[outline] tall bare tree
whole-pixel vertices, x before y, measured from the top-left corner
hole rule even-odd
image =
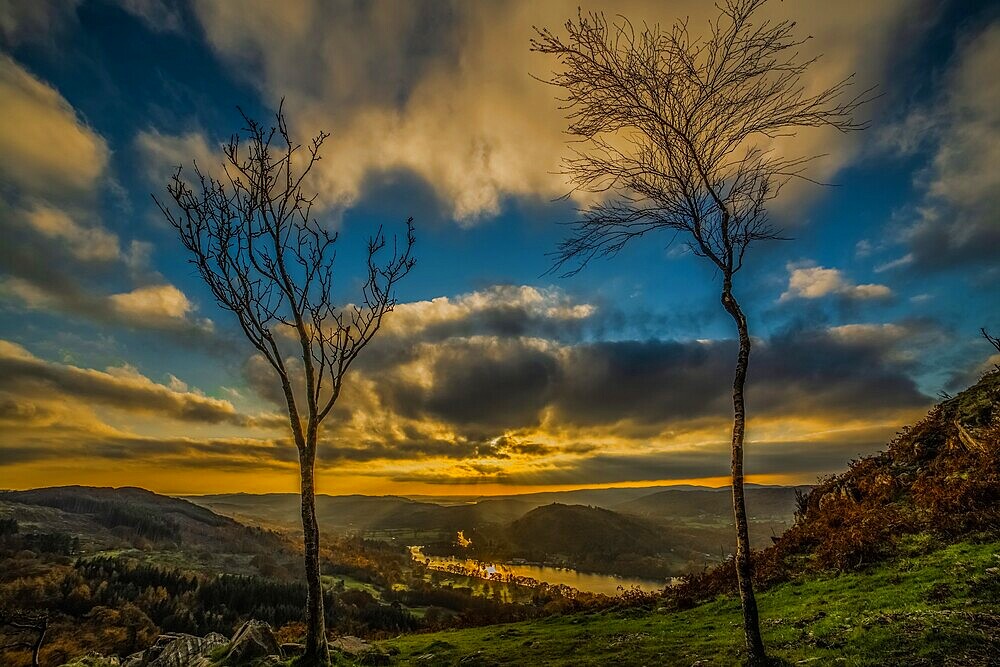
[[[317,162],[327,133],[321,133],[305,148],[291,140],[285,117],[279,108],[275,126],[269,128],[243,115],[246,127],[224,147],[224,176],[211,177],[194,165],[194,183],[187,182],[179,167],[167,186],[171,203],[156,202],[176,231],[196,268],[222,308],[233,313],[247,339],[274,371],[286,403],[292,437],[299,455],[305,574],[307,586],[307,638],[302,664],[325,665],[329,663],[319,557],[320,539],[315,507],[315,464],[322,423],[339,399],[348,369],[379,330],[385,316],[395,307],[395,286],[415,266],[411,253],[414,242],[412,219],[408,220],[405,239],[388,241],[381,228],[367,242],[367,273],[357,303],[337,306],[334,266],[337,235],[312,218],[311,210],[317,195],[305,196],[302,184]]]
[[[614,255],[632,240],[661,231],[683,239],[697,256],[709,259],[721,275],[721,303],[736,325],[739,343],[733,387],[732,488],[737,541],[735,564],[743,610],[746,646],[751,664],[766,661],[752,582],[752,566],[744,493],[745,385],[751,348],[747,319],[733,291],[735,275],[743,268],[748,248],[753,242],[779,238],[779,233],[769,221],[767,205],[790,179],[801,178],[812,157],[784,157],[772,148],[775,138],[792,136],[799,127],[829,126],[845,132],[863,128],[853,118],[855,110],[871,97],[869,90],[851,96],[852,76],[818,92],[807,92],[801,80],[813,61],[799,58],[799,47],[806,41],[793,36],[793,22],[761,20],[758,11],[766,0],[724,0],[704,37],[692,37],[686,21],[677,21],[668,31],[656,26],[634,27],[626,18],[610,23],[602,14],[579,15],[565,24],[565,37],[537,27],[532,50],[554,56],[559,64],[548,83],[560,88],[574,150],[563,166],[574,190],[597,194],[599,201],[584,209],[556,253],[554,269],[570,276],[596,257]]]

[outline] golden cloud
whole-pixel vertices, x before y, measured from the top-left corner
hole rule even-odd
[[[113,309],[125,319],[183,319],[193,310],[193,306],[183,292],[172,285],[163,284],[140,287],[126,293],[115,294],[108,297]]]
[[[523,0],[493,3],[334,3],[309,0],[279,4],[259,2],[252,5],[204,0],[194,6],[211,45],[239,74],[261,89],[273,103],[284,96],[298,132],[313,133],[322,128],[333,132],[317,175],[316,189],[325,193],[325,205],[349,205],[360,197],[371,174],[405,168],[421,176],[447,205],[454,218],[465,225],[498,212],[505,196],[552,198],[568,191],[565,178],[557,174],[560,156],[566,153],[563,121],[554,90],[529,76],[533,73],[543,77],[553,64],[528,51],[528,42],[535,24],[556,29],[577,12],[577,4],[568,0],[541,3]],[[796,4],[771,3],[764,12],[796,19],[800,35],[813,35],[807,51],[826,54],[813,68],[808,86],[826,87],[857,70],[862,87],[882,77],[893,55],[890,45],[917,28],[913,3],[896,0],[874,3],[829,3],[815,0]],[[668,24],[687,16],[693,32],[701,31],[715,11],[712,3],[683,0],[668,3],[636,0],[616,4],[614,12],[639,22]],[[778,144],[777,149],[807,155],[826,154],[812,175],[821,180],[827,179],[853,157],[859,139],[824,129],[800,133],[793,150]],[[175,138],[178,146],[193,144],[190,135]],[[788,202],[805,190],[788,189]]]
[[[6,156],[0,165],[0,177],[17,186],[21,192],[44,196],[61,196],[68,191],[76,194],[87,193],[103,173],[108,159],[108,150],[102,138],[80,120],[75,111],[56,90],[32,75],[7,56],[0,56],[0,109],[5,120],[0,126],[0,151]]]
[[[795,298],[808,299],[816,299],[831,295],[835,295],[854,300],[884,299],[892,295],[891,288],[881,284],[857,284],[848,279],[840,269],[815,266],[804,267],[789,265],[789,280],[787,290],[781,294],[779,300],[784,302]]]
[[[88,405],[104,405],[121,411],[152,414],[184,421],[246,425],[249,418],[238,413],[230,401],[210,397],[193,391],[177,391],[156,382],[127,365],[98,370],[47,361],[34,355],[21,345],[0,339],[0,389],[19,399],[34,398],[71,401]]]
[[[26,215],[28,225],[45,236],[65,242],[74,256],[81,261],[90,261],[105,262],[118,259],[121,254],[118,236],[100,226],[86,227],[80,224],[64,211],[46,206],[37,206]]]

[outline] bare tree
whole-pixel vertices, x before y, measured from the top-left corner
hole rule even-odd
[[[1000,337],[993,336],[987,331],[985,327],[980,328],[980,332],[983,338],[996,349],[999,354],[1000,352]],[[994,364],[994,368],[1000,372],[1000,364]]]
[[[268,128],[243,114],[246,127],[224,147],[224,177],[212,178],[194,165],[195,183],[186,182],[179,167],[166,187],[173,205],[156,202],[176,231],[200,275],[222,308],[233,313],[247,339],[272,368],[281,386],[300,465],[301,501],[307,595],[307,632],[304,665],[329,663],[319,559],[320,538],[315,509],[315,464],[321,426],[339,398],[348,369],[378,331],[386,314],[395,308],[395,286],[415,265],[411,253],[414,242],[412,219],[408,220],[405,239],[388,242],[381,228],[367,242],[367,275],[357,304],[336,306],[334,271],[337,237],[310,215],[316,197],[303,194],[303,182],[319,159],[326,133],[320,133],[305,149],[291,140],[284,115],[279,108],[275,127]]]
[[[31,614],[23,612],[17,612],[1,611],[0,616],[0,627],[9,627],[15,633],[19,635],[17,639],[11,643],[0,646],[0,651],[23,649],[31,651],[31,667],[39,667],[39,655],[48,627],[48,616],[41,614]],[[33,638],[29,639],[24,636],[34,634]]]
[[[854,111],[871,97],[869,90],[850,97],[852,76],[816,93],[807,93],[801,79],[814,60],[801,60],[798,50],[805,40],[794,38],[792,22],[761,20],[755,15],[766,0],[724,0],[705,37],[692,37],[686,21],[679,21],[667,32],[654,25],[637,28],[625,19],[610,23],[603,14],[582,14],[565,24],[566,37],[537,27],[531,50],[555,56],[560,65],[547,82],[560,88],[574,150],[563,166],[575,191],[597,193],[601,201],[586,207],[555,254],[554,270],[573,275],[595,257],[614,255],[630,241],[659,231],[682,237],[695,255],[709,259],[722,275],[721,303],[736,325],[740,342],[733,385],[732,488],[737,539],[736,566],[748,655],[752,664],[766,661],[752,583],[752,567],[743,486],[743,453],[746,416],[744,394],[751,344],[746,318],[733,292],[734,277],[743,268],[748,248],[753,242],[779,238],[779,233],[769,221],[767,205],[790,179],[802,177],[811,157],[784,158],[774,150],[772,140],[793,135],[797,128],[827,126],[846,132],[864,127],[853,120]]]

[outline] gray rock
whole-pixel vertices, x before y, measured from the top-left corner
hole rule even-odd
[[[245,664],[257,659],[273,655],[283,657],[282,650],[269,625],[265,622],[254,620],[248,620],[237,631],[230,642],[230,649],[226,656],[226,661],[231,664]]]
[[[147,667],[202,667],[210,662],[208,657],[214,649],[227,643],[227,639],[223,635],[216,633],[211,633],[204,637],[197,637],[189,635],[181,635],[165,646],[159,656],[147,664]]]
[[[122,662],[122,667],[204,667],[210,664],[209,656],[214,649],[227,643],[226,638],[218,633],[211,633],[204,638],[180,633],[168,633],[159,636],[152,646],[144,651],[130,655]]]
[[[334,639],[330,644],[331,647],[353,656],[373,650],[373,646],[364,640],[354,636],[344,636]]]

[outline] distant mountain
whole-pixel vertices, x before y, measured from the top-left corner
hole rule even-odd
[[[680,491],[693,490],[704,490],[709,487],[702,487],[690,485],[678,485],[676,486],[663,486],[591,489],[580,489],[576,490],[483,497],[479,498],[480,502],[487,500],[510,499],[532,504],[535,508],[555,503],[593,506],[612,509],[621,504],[632,500],[666,490]]]
[[[399,496],[376,496],[354,495],[336,496],[316,495],[316,511],[322,527],[338,529],[369,529],[391,516],[404,516],[422,506],[433,507],[438,506],[419,503]],[[253,494],[238,493],[213,495],[188,496],[184,499],[216,512],[239,519],[285,527],[299,526],[301,519],[300,495],[291,493]]]
[[[648,495],[616,505],[613,509],[623,512],[666,519],[689,519],[701,517],[729,517],[732,513],[732,497],[728,486],[718,489],[705,489],[681,491],[670,489]],[[746,497],[748,516],[753,520],[778,520],[791,521],[796,507],[796,493],[807,493],[812,486],[784,487],[762,487],[746,486]]]
[[[216,552],[276,554],[286,549],[286,541],[274,533],[245,525],[185,500],[161,495],[140,488],[130,487],[115,488],[105,487],[65,486],[0,492],[0,517],[16,519],[20,534],[36,533],[41,535],[64,534],[76,539],[82,551],[88,552],[101,549],[131,547],[182,548],[188,551],[209,550]]]
[[[728,521],[732,513],[728,486],[717,489],[685,485],[681,486],[593,489],[482,497],[466,502],[453,502],[443,498],[431,503],[432,496],[422,496],[420,500],[405,497],[352,495],[338,496],[320,495],[316,497],[317,513],[322,529],[333,531],[431,531],[452,532],[509,523],[536,509],[554,504],[593,506],[659,520],[681,520],[707,518]],[[188,496],[187,500],[222,514],[244,521],[295,529],[300,525],[300,507],[298,494],[240,494]],[[759,486],[747,484],[747,496],[751,514],[761,520],[790,522],[795,508],[795,489],[808,487]]]

